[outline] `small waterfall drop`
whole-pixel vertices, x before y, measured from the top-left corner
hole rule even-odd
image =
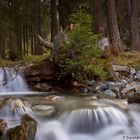
[[[33,105],[45,105],[48,101],[46,97],[40,97],[42,98],[35,97],[29,100],[24,97],[18,98],[17,99],[17,95],[24,93],[29,91],[26,83],[22,76],[13,68],[0,68],[0,95],[4,95],[9,94],[10,96],[14,94],[13,98],[5,98],[0,111],[0,118],[5,119],[8,125],[8,129],[17,126],[21,124],[21,117],[27,114],[33,118],[37,123],[37,131],[35,140],[104,140],[112,140],[135,139],[139,136],[140,132],[140,123],[139,119],[140,113],[140,106],[137,107],[136,105],[131,106],[129,105],[122,107],[119,102],[118,106],[115,101],[105,100],[92,99],[91,97],[87,98],[80,98],[78,99],[74,97],[72,98],[64,99],[68,97],[65,97],[62,101],[62,103],[58,102],[57,103],[51,102],[59,110],[57,116],[53,118],[43,118],[39,116],[34,112],[32,110]],[[37,104],[36,101],[41,99]],[[34,102],[28,102],[32,100]],[[32,94],[31,92],[28,94]]]
[[[1,94],[3,92],[10,92],[12,94],[13,91],[14,93],[15,95],[16,93],[17,92],[24,92],[29,91],[28,88],[28,87],[23,77],[13,68],[0,68],[0,90]]]
[[[6,120],[8,128],[11,128],[16,126],[20,124],[21,120],[20,120],[23,115],[27,114],[31,116],[33,116],[33,112],[32,109],[31,109],[29,104],[24,101],[23,101],[20,99],[15,99],[12,98],[8,99],[5,103],[5,104],[1,109],[0,114],[0,118],[4,119],[5,120]]]
[[[140,122],[138,122],[138,118],[137,118],[140,113],[136,112],[128,111],[124,110],[124,111],[118,109],[114,107],[106,107],[104,108],[100,107],[102,108],[92,109],[86,109],[74,110],[70,112],[67,112],[62,115],[56,120],[49,121],[45,123],[41,124],[40,124],[36,138],[36,140],[104,140],[110,140],[114,139],[115,140],[124,139],[124,137],[130,136],[139,136],[140,128]]]

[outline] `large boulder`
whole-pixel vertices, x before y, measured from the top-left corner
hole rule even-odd
[[[42,64],[36,64],[28,65],[30,66],[26,67],[25,72],[25,76],[30,88],[33,90],[38,91],[50,91],[50,89],[52,81],[55,81],[55,74],[50,62],[48,61],[50,60],[45,60],[47,61],[40,63]],[[47,83],[49,84],[46,84]]]
[[[37,123],[33,118],[28,115],[24,115],[21,120],[21,125],[14,127],[15,128],[10,128],[7,132],[7,139],[10,140],[34,140],[35,138],[36,133],[37,129]]]

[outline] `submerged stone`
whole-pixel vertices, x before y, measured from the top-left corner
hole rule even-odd
[[[32,107],[33,110],[36,114],[47,117],[54,117],[56,114],[56,110],[53,106],[49,105],[36,105]]]

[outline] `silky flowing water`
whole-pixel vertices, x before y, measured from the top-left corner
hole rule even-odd
[[[70,111],[66,112],[56,119],[50,120],[39,124],[38,128],[39,128],[37,133],[36,140],[111,140],[136,139],[140,139],[140,127],[139,116],[140,114],[135,107],[135,110],[132,106],[132,108],[127,110],[123,110],[120,108],[110,106],[108,107],[101,107],[94,109],[83,109]]]
[[[10,68],[0,68],[0,90],[1,94],[5,92],[10,92],[8,93],[14,94],[12,93],[13,91],[15,95],[17,92],[22,92],[29,91],[28,88],[28,87],[22,76],[14,69]]]
[[[16,74],[10,70],[6,69],[0,69],[0,79],[1,83],[0,90],[1,94],[5,96],[0,99],[5,101],[1,108],[0,113],[0,118],[5,119],[8,124],[8,128],[14,127],[20,124],[20,117],[25,114],[29,115],[37,121],[37,131],[35,140],[126,140],[140,140],[140,123],[139,119],[140,113],[140,106],[137,104],[128,105],[126,100],[108,100],[104,99],[104,100],[95,99],[94,96],[81,97],[77,97],[62,95],[53,95],[28,96],[24,96],[23,91],[28,93],[30,95],[30,93],[27,85],[23,78],[20,74]],[[44,108],[49,105],[53,106],[56,110],[56,115],[50,117],[39,115],[32,108],[36,105],[42,105]],[[10,93],[11,97],[7,97],[6,93]],[[22,94],[19,100],[18,95]]]

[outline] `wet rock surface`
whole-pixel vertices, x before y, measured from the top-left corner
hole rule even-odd
[[[7,126],[7,122],[3,119],[0,119],[0,140],[3,140],[4,139]]]
[[[8,130],[7,133],[7,139],[10,140],[33,140],[35,139],[35,135],[37,130],[37,123],[33,118],[28,115],[24,115],[21,120],[21,125],[15,127]]]
[[[132,103],[130,104],[135,103],[136,103],[140,104],[140,92],[137,92],[133,94],[128,98],[128,103]]]
[[[57,113],[55,107],[50,105],[34,105],[32,108],[33,111],[38,115],[46,117],[52,117],[56,116]]]

